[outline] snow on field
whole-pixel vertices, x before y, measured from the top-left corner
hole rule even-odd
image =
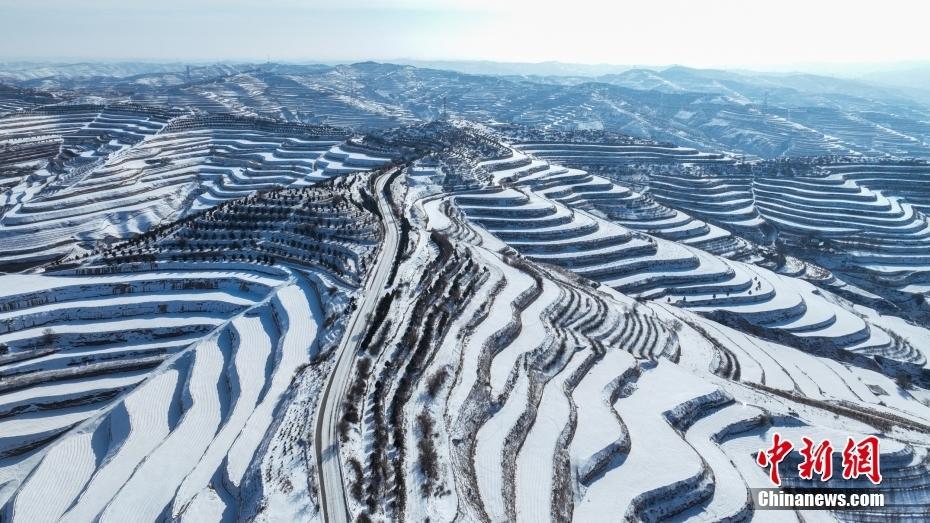
[[[583,361],[585,356],[582,352],[576,352],[565,366],[547,385],[537,408],[535,423],[524,441],[520,454],[516,462],[516,489],[517,520],[530,522],[552,520],[551,505],[551,495],[553,488],[552,462],[560,436],[569,422],[571,409],[565,389],[566,382]]]
[[[93,162],[50,177],[43,184],[18,186],[8,200],[17,204],[3,209],[0,219],[0,263],[15,267],[29,267],[94,250],[102,242],[109,242],[146,232],[159,225],[249,194],[283,187],[312,185],[335,176],[373,169],[388,163],[392,158],[367,150],[363,144],[341,144],[343,136],[327,139],[326,133],[341,133],[333,129],[283,124],[270,130],[256,123],[257,130],[243,129],[240,121],[208,117],[175,120],[166,126],[165,113],[153,113],[151,126],[144,110],[135,109],[131,117],[83,130],[79,123],[46,129],[62,132],[67,146],[75,135],[109,133],[119,136],[112,146],[93,149],[86,141],[78,140],[73,146],[93,158]],[[98,113],[88,111],[76,117],[50,116],[51,121],[98,117]],[[0,137],[5,120],[0,119]]]
[[[191,257],[188,240],[174,241],[185,230],[164,231],[146,247],[155,260],[142,263],[108,252],[69,270],[2,276],[6,291],[0,297],[0,341],[4,343],[0,361],[0,449],[6,460],[0,467],[4,516],[30,521],[114,521],[209,517],[234,511],[256,517],[271,506],[280,515],[299,510],[311,515],[319,502],[306,471],[314,469],[308,454],[290,455],[296,437],[302,438],[308,409],[322,384],[321,353],[338,341],[340,320],[354,287],[342,278],[358,281],[379,239],[366,210],[348,203],[353,197],[351,181],[343,184],[347,197],[336,201],[314,188],[283,192],[251,201],[250,205],[299,207],[301,223],[339,228],[339,239],[321,235],[310,241],[285,243],[280,236],[290,224],[277,221],[243,233],[261,234],[264,243],[289,247],[288,252],[271,251],[292,262],[272,265],[259,263],[260,249],[226,259]],[[302,475],[305,495],[280,497],[279,487],[287,482],[299,486]],[[248,221],[225,219],[214,222],[234,231]],[[52,504],[41,502],[49,487],[60,494]],[[208,229],[204,214],[192,228]],[[226,206],[228,212],[249,212],[244,207]],[[321,261],[318,251],[332,253]],[[297,381],[306,387],[294,391]]]
[[[479,431],[476,438],[474,463],[477,470],[477,484],[483,508],[492,520],[498,521],[507,519],[508,502],[504,498],[503,489],[507,487],[504,481],[504,460],[506,456],[504,449],[508,435],[525,409],[529,384],[526,376],[521,374],[511,392],[507,402]],[[547,495],[551,491],[545,490],[542,494]]]
[[[635,361],[629,353],[618,350],[608,352],[580,382],[571,394],[577,409],[576,431],[579,436],[572,439],[570,453],[580,478],[585,481],[615,458],[629,442],[627,430],[611,405],[611,400],[616,388],[622,385],[620,377],[635,369]]]
[[[635,391],[628,397],[617,400],[614,407],[627,425],[630,435],[631,445],[629,453],[621,466],[605,472],[603,478],[587,489],[576,507],[575,516],[581,520],[595,520],[602,514],[625,514],[635,499],[643,494],[674,489],[665,487],[681,482],[686,484],[700,480],[704,466],[698,454],[680,438],[663,414],[698,397],[720,394],[716,387],[697,379],[667,362],[660,362],[658,366],[645,372],[637,381]],[[669,502],[678,501],[674,497]]]
[[[305,78],[271,86],[272,73],[246,72],[208,87],[197,103],[253,114],[280,114],[285,121],[221,114],[89,106],[43,110],[0,118],[0,139],[18,146],[30,132],[68,149],[60,158],[36,160],[34,173],[9,182],[0,215],[0,270],[32,272],[0,276],[0,519],[20,521],[263,521],[341,519],[331,508],[345,506],[349,520],[471,521],[630,520],[855,519],[847,513],[753,513],[747,489],[767,483],[753,456],[776,431],[794,438],[879,434],[887,480],[905,507],[895,514],[927,514],[930,396],[925,389],[929,332],[921,326],[930,236],[922,166],[816,164],[799,176],[760,171],[771,164],[744,164],[724,155],[633,139],[580,144],[588,132],[527,131],[515,147],[497,140],[497,129],[445,119],[364,137],[295,122],[321,116],[289,110],[274,98],[319,87]],[[722,108],[704,120],[751,140],[768,140],[770,130],[791,128],[811,140],[790,147],[847,151],[851,138],[768,115],[765,129],[741,129],[746,114]],[[364,99],[331,93],[335,121],[361,122],[366,111],[392,121],[406,114]],[[346,175],[401,162],[419,138],[434,151],[410,165],[384,171],[394,205],[367,184],[368,178]],[[562,117],[598,128],[588,109]],[[355,292],[370,276],[378,278],[368,294]],[[374,258],[391,273],[367,274]],[[681,109],[675,118],[691,121],[701,112]],[[620,115],[632,115],[629,104],[611,102]],[[374,256],[385,237],[399,244]],[[339,340],[348,319],[356,336]]]
[[[522,329],[520,334],[513,342],[500,352],[495,355],[491,363],[490,376],[491,394],[496,395],[501,393],[519,357],[526,351],[533,348],[540,340],[540,334],[546,330],[541,320],[547,308],[552,307],[560,296],[558,288],[550,282],[544,281],[541,296],[535,300],[521,314]]]
[[[694,510],[689,519],[695,521],[716,521],[727,518],[737,518],[744,516],[751,504],[745,482],[739,470],[735,468],[730,459],[718,446],[720,435],[733,427],[743,425],[750,426],[762,423],[762,412],[758,409],[743,405],[731,404],[712,414],[697,421],[687,430],[685,438],[712,471],[714,479],[714,491],[710,500],[698,510]]]
[[[76,521],[92,517],[101,512],[113,497],[130,479],[139,463],[158,448],[176,424],[178,415],[176,403],[180,398],[180,380],[186,377],[173,368],[150,379],[135,393],[127,397],[121,405],[115,407],[109,422],[114,441],[108,450],[108,458],[89,484],[85,486],[83,494],[66,516]]]
[[[235,493],[259,450],[259,445],[274,422],[273,412],[281,407],[284,394],[299,365],[308,362],[323,313],[314,289],[301,279],[278,290],[268,303],[232,319],[212,335],[184,350],[108,409],[51,445],[34,473],[27,478],[14,499],[15,515],[34,521],[54,520],[83,521],[99,516],[103,520],[124,521],[128,519],[154,520],[167,509],[177,515],[193,509],[186,516],[223,509],[235,500]],[[58,505],[44,503],[38,493],[51,487],[61,494]],[[228,493],[219,499],[210,493],[218,488]],[[65,468],[71,472],[64,476],[54,471]],[[4,425],[5,434],[16,428]],[[215,482],[218,477],[226,478],[222,484]]]
[[[478,361],[477,356],[486,340],[506,325],[511,319],[514,300],[521,294],[532,288],[534,282],[528,275],[505,264],[497,262],[490,266],[503,273],[502,277],[506,284],[494,297],[487,321],[482,322],[469,338],[463,352],[474,356],[463,358],[462,366],[456,381],[456,386],[453,390],[448,400],[449,405],[454,409],[456,405],[462,405],[476,379]],[[482,256],[490,256],[488,253]]]

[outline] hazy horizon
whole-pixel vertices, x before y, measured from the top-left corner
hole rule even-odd
[[[370,62],[451,70],[474,74],[531,74],[577,76],[597,76],[605,74],[614,74],[633,69],[645,69],[660,71],[675,67],[682,67],[700,70],[718,70],[739,73],[755,73],[780,75],[807,74],[854,79],[890,73],[930,73],[930,61],[905,61],[878,63],[817,63],[775,64],[764,67],[700,67],[677,63],[652,64],[590,63],[554,61],[525,62],[492,60],[395,58],[391,59],[364,58],[340,60],[323,60],[311,58],[286,60],[234,58],[218,59],[186,59],[179,57],[153,58],[132,58],[42,57],[0,57],[0,63],[8,65],[46,65],[69,66],[84,64],[121,64],[184,65],[203,66],[215,64],[258,64],[268,62],[285,65],[319,65],[334,66]],[[525,70],[539,69],[544,72],[521,72]],[[561,72],[547,72],[557,70]]]
[[[889,0],[879,12],[862,7],[856,2],[786,0],[775,10],[762,4],[725,0],[670,0],[659,5],[602,5],[592,0],[578,0],[568,9],[518,0],[502,4],[488,0],[401,1],[349,0],[336,7],[316,1],[278,0],[201,1],[195,5],[177,0],[167,0],[155,5],[129,5],[113,0],[54,0],[26,5],[0,0],[0,47],[5,61],[72,62],[215,62],[222,61],[324,63],[431,61],[468,62],[482,61],[515,64],[564,63],[624,67],[642,64],[648,67],[682,66],[733,70],[818,72],[825,74],[867,72],[889,67],[925,66],[930,59],[930,50],[921,41],[922,29],[920,16],[901,16],[914,10],[907,1]]]

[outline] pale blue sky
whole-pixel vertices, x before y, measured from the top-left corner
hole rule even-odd
[[[342,1],[260,0],[157,0],[150,2],[110,0],[0,0],[0,59],[129,60],[240,60],[329,61],[412,59],[460,59],[531,62],[548,61],[625,64],[680,64],[702,67],[776,68],[790,64],[918,61],[930,59],[930,46],[925,39],[929,9],[923,1],[803,0],[758,1],[754,0],[574,0],[557,2],[524,0],[346,0]]]

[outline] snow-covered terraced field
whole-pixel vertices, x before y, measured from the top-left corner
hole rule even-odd
[[[744,241],[717,226],[693,218],[684,212],[664,206],[648,196],[618,185],[600,176],[592,175],[582,170],[562,167],[525,156],[520,152],[514,150],[514,155],[506,161],[494,160],[482,164],[498,180],[505,183],[528,187],[546,198],[556,201],[570,207],[594,212],[624,226],[666,239],[701,248],[715,254],[736,259],[748,258],[752,255],[750,246]]]
[[[458,121],[444,112],[438,120],[363,135],[333,127],[384,128],[439,110],[431,94],[442,78],[369,62],[308,73],[299,66],[248,67],[163,88],[155,78],[129,98],[173,110],[124,104],[19,106],[0,118],[0,521],[871,521],[890,516],[925,521],[930,516],[930,332],[916,320],[930,314],[916,297],[930,294],[929,170],[919,161],[875,161],[849,158],[738,161],[735,157],[611,133],[563,130],[602,122],[653,130],[655,121],[632,113],[632,105],[578,88],[570,95],[555,93],[541,105],[505,113],[523,125]],[[766,486],[768,473],[755,462],[773,434],[829,438],[841,449],[845,436],[880,435],[883,471],[895,505],[884,512],[771,512],[754,510],[749,488]],[[870,120],[841,121],[824,111],[786,117],[704,99],[701,116],[682,109],[673,118],[712,118],[700,132],[722,142],[758,141],[761,149],[847,154],[852,151],[920,151],[891,121],[873,148],[864,139]],[[497,96],[508,96],[505,82],[484,78],[487,88],[450,93],[452,112],[486,116]],[[397,104],[399,88],[415,102]]]
[[[875,190],[852,177],[848,178],[842,171],[824,176],[784,178],[758,177],[754,179],[753,190],[757,206],[765,219],[777,227],[782,238],[801,249],[807,250],[808,256],[875,292],[881,292],[882,288],[908,293],[907,286],[927,280],[927,264],[930,260],[930,222],[920,208],[911,204],[905,195],[896,196],[893,191]],[[904,301],[910,297],[898,295],[896,301]],[[919,299],[921,292],[910,293]],[[920,187],[918,178],[912,187]]]
[[[10,112],[27,109],[41,105],[55,103],[59,100],[54,96],[46,92],[30,89],[23,89],[4,84],[0,84],[0,115]]]
[[[883,331],[880,325],[870,324],[849,308],[822,298],[819,290],[808,283],[736,260],[752,255],[750,244],[715,226],[698,221],[597,176],[575,169],[567,169],[515,152],[510,158],[483,163],[498,182],[521,189],[492,189],[456,196],[451,201],[466,217],[504,243],[536,261],[558,265],[630,295],[669,303],[699,311],[726,322],[747,323],[753,330],[813,351],[836,347],[870,355],[883,354],[924,367],[926,355]],[[440,212],[443,204],[434,200],[430,208]],[[762,224],[762,219],[754,215],[755,224]]]
[[[663,162],[651,157],[634,162],[627,159],[623,148],[637,149],[642,144],[606,145],[598,143],[550,142],[542,146],[528,142],[516,146],[512,157],[484,163],[496,179],[529,186],[568,205],[601,212],[612,221],[665,239],[684,243],[733,259],[747,258],[784,274],[801,276],[859,303],[873,304],[884,299],[882,307],[913,318],[924,318],[928,290],[926,270],[930,225],[925,215],[930,203],[926,181],[930,169],[924,161],[874,161],[846,158],[737,164],[689,162],[688,157],[698,154],[670,155]],[[559,160],[574,166],[584,166],[605,173],[596,177],[574,168],[560,168],[546,160]],[[644,186],[643,194],[615,185],[627,182]],[[622,182],[612,182],[614,173],[619,173]],[[637,163],[636,168],[622,167],[626,163]],[[776,251],[758,249],[775,246]]]
[[[903,127],[899,130],[894,129],[897,125],[883,118],[872,121],[873,115],[858,115],[838,112],[829,108],[812,108],[792,111],[790,115],[792,121],[810,128],[814,128],[858,151],[870,156],[892,155],[903,158],[924,157],[930,152],[930,148],[922,134],[926,129]],[[882,120],[885,120],[888,125],[882,125]]]
[[[930,165],[924,162],[902,163],[890,163],[858,163],[827,165],[823,167],[827,172],[840,174],[843,178],[890,196],[896,196],[902,198],[916,209],[926,214],[930,213]]]
[[[498,178],[508,187],[445,194],[426,191],[422,166],[407,173],[418,181],[406,199],[413,209],[410,235],[394,290],[380,297],[378,317],[365,335],[347,400],[341,435],[348,515],[390,520],[472,521],[735,520],[785,521],[800,514],[754,511],[748,488],[765,486],[767,472],[755,464],[755,453],[765,446],[773,433],[835,438],[881,432],[889,473],[915,488],[892,513],[926,518],[927,510],[913,502],[926,496],[927,482],[916,475],[926,470],[930,413],[924,388],[902,388],[902,380],[872,362],[868,344],[882,345],[884,353],[921,374],[924,354],[906,343],[898,346],[883,329],[894,330],[895,323],[873,313],[867,315],[805,282],[632,230],[587,211],[595,206],[545,197],[528,182],[538,173]],[[603,265],[617,271],[607,285],[591,286],[592,272]],[[637,273],[625,280],[623,267],[646,259]],[[533,163],[510,158],[509,168],[533,170]],[[602,192],[623,199],[620,191],[603,187]],[[857,520],[857,513],[842,512],[842,519]]]
[[[9,270],[37,265],[66,255],[90,251],[103,244],[145,232],[156,225],[226,201],[277,188],[307,186],[334,176],[376,168],[392,161],[346,140],[345,132],[333,128],[271,123],[227,116],[176,118],[153,135],[138,136],[138,140],[89,164],[70,167],[36,166],[36,174],[7,189],[6,204],[0,223],[0,262]],[[10,136],[27,119],[29,132],[38,132],[36,117],[19,116],[0,120],[0,136]],[[62,129],[73,120],[42,116],[55,124],[42,132],[55,132],[64,138],[66,151],[80,130]],[[74,125],[89,126],[102,120],[100,116],[87,125],[82,112]],[[131,125],[121,120],[119,125]]]
[[[872,324],[846,308],[822,297],[820,291],[808,283],[774,273],[760,267],[715,256],[707,252],[663,239],[638,233],[578,209],[574,209],[529,190],[504,189],[483,191],[454,197],[452,201],[474,223],[494,236],[485,240],[492,244],[502,242],[534,260],[560,266],[629,295],[677,305],[726,321],[746,323],[759,332],[814,351],[842,349],[858,353],[884,355],[923,367],[927,363],[925,354],[890,336],[878,325]]]
[[[0,345],[0,501],[4,516],[19,521],[151,521],[165,516],[193,522],[235,514],[276,518],[276,512],[314,514],[320,502],[308,485],[307,475],[314,467],[308,456],[295,461],[290,451],[301,431],[307,403],[314,401],[323,372],[344,320],[379,242],[380,230],[366,203],[365,179],[348,178],[308,188],[273,191],[220,205],[54,272],[1,276],[4,291],[0,301]],[[293,483],[302,479],[303,495],[268,501],[283,482]]]
[[[651,174],[649,182],[649,194],[655,197],[659,202],[676,209],[680,209],[724,227],[744,237],[752,239],[767,245],[774,231],[767,225],[756,207],[752,190],[752,177],[736,174],[729,176],[690,176],[671,174]]]
[[[93,105],[65,105],[61,106],[48,106],[9,114],[0,120],[0,136],[14,138],[42,135],[58,135],[64,138],[66,146],[90,150],[92,154],[101,156],[135,144],[160,131],[177,112],[165,111],[130,105],[97,106]]]
[[[0,80],[15,85],[6,96],[12,109],[54,103],[59,99],[23,88],[45,88],[64,98],[82,94],[102,102],[108,100],[203,112],[268,117],[283,121],[342,126],[358,130],[389,128],[418,121],[430,121],[445,113],[493,126],[525,126],[535,131],[521,138],[534,143],[560,140],[573,133],[600,131],[637,136],[640,143],[660,141],[708,151],[730,152],[763,158],[848,154],[902,158],[930,156],[927,105],[897,90],[845,80],[805,75],[749,75],[733,71],[701,71],[675,66],[663,71],[638,69],[595,77],[559,77],[516,74],[474,74],[409,65],[363,62],[329,66],[314,64],[218,64],[194,67],[186,75],[181,64],[157,66],[149,74],[116,74],[107,64],[81,64],[75,67],[20,64],[16,71],[0,72]],[[152,64],[133,64],[132,70],[152,70]],[[0,110],[5,98],[0,90]],[[352,19],[341,22],[354,27]]]
[[[722,141],[732,141],[750,143],[756,148],[778,153],[769,156],[813,156],[843,154],[849,154],[857,151],[851,143],[845,142],[819,128],[803,125],[794,120],[791,111],[774,111],[764,114],[753,108],[724,108],[703,126],[710,135]]]
[[[403,316],[387,313],[392,322],[373,327],[373,339],[399,340],[387,357],[365,354],[358,376],[376,387],[360,397],[360,413],[346,426],[346,458],[352,469],[359,471],[350,487],[351,506],[390,517],[448,519],[536,521],[571,517],[575,466],[591,481],[630,451],[626,425],[609,407],[629,380],[634,381],[641,370],[637,358],[675,357],[676,337],[651,315],[635,310],[632,300],[604,295],[573,279],[548,273],[522,260],[440,236],[417,233],[416,248],[405,265],[426,264],[436,270],[414,275],[415,289],[431,289],[424,293],[396,293],[390,303],[390,311],[415,310]],[[395,493],[386,507],[375,504],[380,492]],[[392,433],[386,424],[400,422],[408,429]]]

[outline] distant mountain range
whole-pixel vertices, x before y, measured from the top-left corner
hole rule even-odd
[[[501,64],[490,62],[433,62],[419,64],[499,72],[495,74],[477,74],[417,66],[366,62],[348,65],[294,64],[157,64],[153,63],[13,64],[0,69],[0,82],[51,92],[66,100],[98,100],[175,106],[182,104],[210,112],[244,113],[307,123],[326,123],[363,130],[437,118],[442,111],[485,124],[518,124],[566,130],[600,129],[707,150],[763,157],[825,155],[853,155],[906,157],[930,157],[930,99],[913,95],[916,91],[853,80],[806,74],[759,73],[696,69],[678,66],[660,69],[562,64]]]
[[[697,86],[709,79],[747,83],[802,90],[817,89],[844,92],[849,89],[867,92],[875,89],[897,91],[930,102],[930,63],[914,63],[890,64],[882,66],[842,67],[838,65],[799,65],[797,70],[761,71],[738,69],[712,69],[694,68],[677,65],[664,66],[601,64],[577,64],[551,61],[534,63],[480,61],[400,60],[391,62],[425,68],[441,69],[472,74],[536,77],[543,77],[552,82],[610,81],[638,89],[637,80],[656,77],[667,80],[685,75],[698,82]],[[696,85],[688,85],[689,81],[682,80],[685,85],[679,86],[684,90],[695,90]]]

